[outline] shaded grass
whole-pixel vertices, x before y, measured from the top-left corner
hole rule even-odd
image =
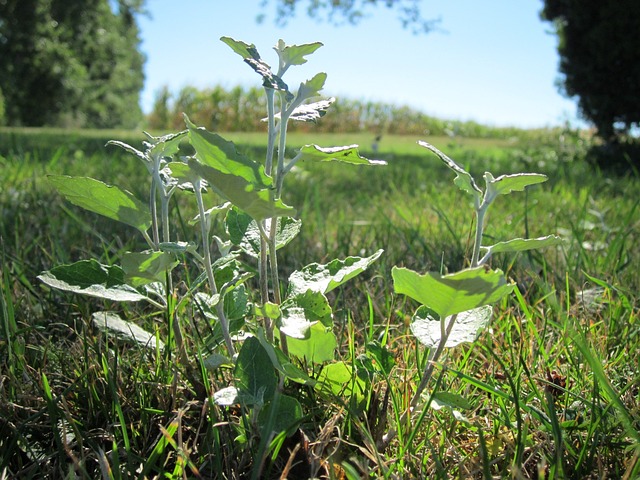
[[[438,160],[409,141],[384,137],[379,155],[390,163],[387,167],[366,168],[301,164],[287,181],[285,201],[298,208],[304,231],[282,252],[282,278],[306,263],[386,250],[374,269],[332,294],[341,358],[361,370],[364,360],[380,362],[380,351],[388,352],[395,364],[372,375],[367,408],[361,415],[349,411],[343,398],[319,398],[316,392],[288,385],[308,413],[302,428],[312,445],[305,461],[322,474],[334,462],[351,475],[381,478],[485,478],[489,476],[523,478],[633,478],[639,474],[638,453],[640,365],[636,356],[640,342],[637,299],[640,267],[638,197],[638,178],[605,178],[580,162],[581,150],[570,145],[510,146],[504,144],[448,145],[431,141],[478,176],[487,168],[496,175],[530,168],[552,175],[549,183],[496,203],[490,214],[487,242],[558,232],[566,241],[565,247],[526,255],[497,257],[492,261],[518,283],[519,294],[498,306],[491,327],[476,343],[453,349],[439,368],[433,389],[459,394],[471,402],[471,409],[425,409],[412,425],[397,425],[417,383],[427,355],[408,330],[415,303],[394,295],[389,272],[394,264],[422,271],[463,268],[469,251],[473,219],[469,217],[468,198],[451,184],[452,175]],[[83,133],[69,139],[57,132],[51,137],[38,137],[28,146],[17,143],[0,159],[3,179],[0,189],[2,293],[0,412],[0,472],[28,478],[77,476],[115,478],[195,475],[196,469],[204,478],[241,478],[256,470],[252,455],[259,450],[260,439],[243,411],[214,406],[209,394],[228,385],[230,371],[207,372],[196,359],[208,355],[207,328],[187,306],[182,312],[192,366],[177,366],[171,354],[132,346],[93,329],[88,319],[95,310],[115,310],[165,339],[168,333],[160,315],[151,309],[80,298],[45,289],[34,277],[51,266],[90,257],[115,264],[124,251],[138,249],[143,243],[128,229],[66,205],[47,185],[44,173],[89,175],[145,194],[146,170],[135,158],[99,146],[111,138],[136,141],[118,133],[99,138]],[[390,423],[400,430],[399,438],[386,451],[378,452],[374,445]],[[284,446],[273,443],[267,466],[275,474],[289,458]],[[366,138],[313,138],[320,145],[368,142]],[[237,136],[257,156],[263,155],[254,136]],[[190,240],[190,229],[181,229],[174,204],[173,215],[181,240]],[[183,220],[193,215],[185,201]],[[594,301],[584,299],[596,288]],[[308,142],[292,136],[292,144]]]

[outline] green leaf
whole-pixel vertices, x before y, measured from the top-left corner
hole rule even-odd
[[[330,327],[333,325],[332,310],[326,297],[322,292],[307,290],[305,293],[292,296],[285,299],[281,306],[284,316],[289,309],[293,308],[302,310],[305,318],[310,322],[320,321],[326,327]]]
[[[237,381],[236,385],[243,403],[250,405],[263,405],[272,399],[277,385],[277,377],[269,356],[256,337],[249,337],[244,342],[238,355],[234,372]]]
[[[299,104],[303,101],[309,98],[318,96],[323,88],[327,78],[327,73],[318,73],[312,78],[300,84],[300,86],[297,92],[295,97],[294,104]]]
[[[224,43],[231,47],[234,52],[240,55],[249,66],[255,71],[263,77],[263,86],[284,92],[289,100],[294,97],[289,91],[287,86],[282,79],[272,72],[270,66],[261,59],[255,45],[236,40],[230,37],[220,37]]]
[[[262,165],[250,159],[237,151],[234,143],[226,140],[220,136],[195,125],[184,115],[185,120],[188,127],[190,141],[196,152],[196,158],[202,164],[217,170],[223,174],[227,174],[242,178],[246,181],[247,186],[254,190],[268,189],[274,185],[271,178],[267,176]]]
[[[455,408],[456,409],[469,410],[473,409],[473,405],[466,399],[460,395],[450,392],[442,391],[438,391],[433,394],[431,404],[434,409],[438,410],[443,407]]]
[[[271,431],[275,433],[285,432],[296,427],[303,418],[303,414],[302,407],[298,400],[292,397],[285,395],[277,395],[265,408],[260,410],[258,417],[258,422],[260,426],[260,431],[263,435],[269,433],[264,430],[271,425]]]
[[[486,250],[492,254],[507,252],[516,252],[542,248],[562,244],[562,239],[555,235],[548,235],[548,236],[530,239],[525,239],[519,238],[497,243],[490,246],[482,246],[481,248]]]
[[[309,328],[309,337],[304,340],[300,340],[293,338],[288,338],[288,345],[289,353],[294,356],[305,359],[306,362],[320,364],[334,360],[335,349],[337,348],[337,342],[335,336],[332,331],[320,323],[316,323]]]
[[[208,182],[210,188],[223,198],[229,201],[257,221],[267,218],[282,216],[295,216],[295,209],[286,205],[280,200],[275,201],[271,199],[271,190],[255,190],[254,185],[248,182],[242,177],[230,174],[225,174],[211,167],[202,164],[194,159],[189,159],[189,165],[194,171]]]
[[[154,282],[165,282],[167,272],[172,270],[179,263],[175,256],[171,254],[162,252],[150,252],[140,253],[126,252],[122,258],[122,269],[124,270],[127,283],[135,287]]]
[[[145,142],[145,145],[148,146],[148,155],[152,158],[171,158],[179,152],[181,143],[185,140],[187,132],[188,131],[184,130],[183,131],[158,137],[155,137],[146,132],[144,133],[151,142]]]
[[[245,253],[255,258],[259,257],[261,243],[260,232],[257,223],[252,217],[236,208],[232,208],[227,214],[225,221],[225,225],[231,241],[235,245],[239,246]],[[300,231],[302,222],[291,217],[279,217],[277,221],[276,244],[276,250],[278,250],[292,241]],[[269,234],[269,228],[267,228],[267,234]]]
[[[542,174],[524,173],[505,175],[494,178],[490,172],[485,172],[484,176],[487,187],[487,192],[494,196],[508,194],[514,191],[523,191],[527,186],[544,182],[547,180],[547,176]]]
[[[138,200],[133,194],[118,187],[109,185],[89,177],[75,177],[55,175],[49,175],[48,180],[68,201],[78,206],[111,219],[124,223],[144,232],[151,226],[151,216],[147,205]]]
[[[472,343],[477,339],[479,332],[487,326],[491,318],[493,310],[491,306],[483,306],[458,313],[454,325],[444,347],[451,348],[463,343]],[[422,344],[429,348],[434,348],[438,346],[441,340],[441,320],[435,318],[429,313],[429,309],[423,306],[418,309],[414,315],[410,327],[413,334]],[[444,324],[448,325],[452,317],[449,316],[444,319]]]
[[[432,309],[440,318],[495,303],[513,290],[514,284],[507,284],[502,270],[488,270],[482,267],[468,269],[449,275],[443,275],[433,272],[421,275],[409,269],[394,267],[392,271],[395,292],[406,295]]]
[[[46,284],[54,288],[75,293],[116,301],[132,301],[149,300],[132,287],[126,284],[124,271],[120,267],[103,265],[92,259],[77,262],[73,264],[57,266],[41,274],[37,278]]]
[[[319,376],[315,389],[330,395],[343,397],[348,399],[351,404],[352,408],[359,409],[363,407],[366,400],[366,396],[367,384],[355,374],[351,366],[343,362],[335,362],[324,367]]]
[[[228,321],[244,319],[251,311],[251,307],[247,293],[244,285],[240,285],[224,294],[224,309],[225,315]]]
[[[263,329],[259,329],[257,333],[257,337],[263,347],[268,354],[274,368],[283,374],[289,379],[297,383],[314,386],[315,380],[311,379],[308,375],[295,365],[291,361],[281,350],[273,346],[266,338]]]
[[[308,44],[298,45],[286,45],[283,40],[279,40],[274,49],[278,54],[280,61],[281,69],[286,70],[289,66],[296,65],[301,65],[307,62],[306,56],[311,54],[324,45],[320,42],[316,42]]]
[[[123,320],[118,314],[112,312],[100,311],[92,314],[92,322],[98,329],[112,333],[121,339],[147,348],[156,349],[157,346],[160,350],[164,350],[164,343],[160,340],[156,340],[156,335],[145,330],[132,322]]]
[[[358,149],[358,145],[351,145],[347,146],[323,148],[316,145],[305,145],[299,150],[300,160],[319,161],[325,162],[328,161],[337,161],[354,164],[365,165],[386,165],[386,162],[381,160],[370,160],[360,155]]]
[[[456,185],[462,190],[472,195],[477,205],[479,205],[482,197],[482,192],[471,175],[454,161],[442,152],[432,145],[423,141],[418,141],[419,145],[433,152],[452,170],[456,173],[456,177],[454,180],[454,184]]]
[[[289,298],[299,294],[303,294],[309,290],[316,292],[327,293],[366,270],[371,264],[381,256],[384,250],[380,249],[370,257],[363,258],[359,257],[348,257],[344,260],[334,260],[325,265],[314,263],[305,267],[300,271],[293,272],[289,278]]]

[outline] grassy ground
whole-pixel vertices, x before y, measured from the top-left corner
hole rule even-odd
[[[557,233],[565,240],[564,246],[524,255],[495,257],[492,266],[502,268],[518,286],[518,292],[496,307],[491,326],[476,342],[452,349],[438,366],[433,390],[461,395],[469,405],[416,411],[410,425],[398,422],[420,378],[427,353],[415,341],[408,327],[416,305],[393,292],[390,271],[395,264],[420,271],[463,268],[468,257],[472,224],[467,197],[452,185],[452,175],[435,156],[415,144],[415,138],[383,137],[378,156],[388,161],[388,167],[363,168],[329,164],[299,166],[287,180],[285,200],[296,207],[303,222],[302,234],[281,252],[282,278],[303,265],[385,249],[383,257],[366,274],[332,293],[339,357],[358,368],[382,349],[390,355],[389,370],[372,376],[365,411],[351,411],[346,398],[322,396],[314,390],[287,384],[286,392],[301,401],[306,419],[291,436],[266,443],[244,410],[216,406],[210,395],[229,384],[229,370],[206,371],[199,360],[207,351],[197,314],[182,317],[191,364],[180,365],[171,351],[147,350],[95,330],[89,320],[95,310],[114,310],[166,339],[168,329],[154,310],[134,304],[113,304],[49,290],[35,276],[55,265],[90,258],[116,264],[123,252],[143,246],[134,231],[66,204],[46,183],[45,173],[93,176],[143,194],[147,188],[145,167],[134,158],[104,144],[110,137],[136,143],[140,136],[123,132],[82,132],[2,130],[0,138],[0,478],[250,478],[260,472],[265,478],[322,476],[340,478],[633,478],[640,476],[640,321],[637,314],[640,285],[640,180],[631,176],[612,179],[582,163],[587,144],[570,132],[561,138],[524,138],[507,141],[425,138],[478,176],[488,169],[495,175],[523,171],[547,173],[549,182],[498,201],[491,212],[486,234],[492,240]],[[364,151],[370,150],[371,134],[326,137],[290,135],[289,144],[361,144]],[[262,156],[261,138],[253,134],[229,134],[248,151]],[[174,204],[171,215],[183,240],[191,240],[190,230],[179,226],[194,214],[185,202],[181,218]],[[396,428],[400,435],[384,450],[375,446],[388,427]]]

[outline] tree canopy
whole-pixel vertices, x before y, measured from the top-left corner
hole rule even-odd
[[[545,0],[541,16],[554,24],[559,38],[560,71],[563,75],[562,86],[567,96],[578,96],[581,114],[596,126],[600,136],[607,141],[616,141],[640,122],[640,19],[640,2],[636,0],[601,1],[563,0]]]
[[[399,20],[404,27],[410,29],[415,33],[423,33],[431,31],[438,21],[431,19],[425,19],[422,15],[420,7],[421,0],[287,0],[262,0],[261,5],[263,12],[268,5],[275,4],[275,20],[277,25],[284,25],[297,14],[297,7],[302,6],[311,18],[336,24],[347,23],[356,24],[365,18],[370,8],[383,6],[396,11]],[[266,16],[264,12],[257,17],[259,21],[263,21]]]
[[[138,102],[144,79],[143,70],[144,57],[139,50],[139,33],[135,15],[140,12],[143,0],[0,0],[0,89],[3,93],[5,106],[5,124],[22,126],[38,126],[135,127],[143,117]]]

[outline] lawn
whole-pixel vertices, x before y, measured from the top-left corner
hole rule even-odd
[[[148,189],[147,171],[140,161],[116,147],[103,145],[112,138],[140,147],[141,135],[129,132],[81,132],[0,129],[0,478],[257,478],[304,478],[313,475],[335,478],[632,478],[640,477],[640,326],[638,302],[640,287],[640,179],[632,174],[616,178],[585,164],[588,142],[573,132],[492,141],[448,137],[426,138],[478,178],[487,170],[493,173],[544,172],[550,180],[497,200],[488,217],[485,239],[493,243],[516,237],[534,238],[554,232],[563,239],[562,245],[520,254],[496,254],[491,263],[517,285],[516,292],[495,306],[492,322],[476,341],[453,348],[437,363],[429,392],[452,401],[422,403],[409,422],[401,421],[427,359],[426,349],[418,343],[409,328],[417,303],[394,292],[391,274],[393,265],[420,271],[452,272],[468,266],[474,224],[470,197],[453,185],[454,174],[434,155],[415,143],[419,138],[384,136],[374,155],[371,133],[334,135],[289,134],[288,146],[316,143],[322,146],[361,144],[361,153],[385,160],[389,165],[372,167],[300,162],[287,178],[284,201],[296,208],[302,231],[282,252],[279,261],[282,281],[303,265],[352,256],[369,256],[382,247],[384,253],[365,273],[327,294],[333,307],[337,359],[350,366],[351,383],[361,380],[368,386],[362,405],[354,405],[354,390],[326,392],[293,382],[282,385],[282,392],[300,402],[304,418],[284,435],[262,435],[256,410],[215,404],[212,394],[228,386],[235,372],[229,368],[208,369],[205,361],[215,352],[215,325],[193,307],[185,306],[180,317],[188,363],[178,358],[171,339],[173,332],[157,309],[137,303],[119,303],[66,293],[47,287],[35,277],[57,265],[93,258],[106,265],[118,264],[124,253],[147,246],[134,229],[83,210],[65,201],[48,183],[46,174],[91,176],[122,187],[143,198]],[[96,328],[90,319],[95,311],[113,311],[151,332],[169,347],[149,349]],[[192,196],[179,196],[169,205],[173,230],[181,241],[198,241],[189,222],[197,213]],[[263,134],[232,133],[227,136],[254,159],[265,157]],[[197,281],[193,265],[183,256],[173,273],[176,292],[188,291]],[[329,365],[296,365],[317,380]],[[380,449],[380,438],[392,427],[397,438]],[[213,224],[215,235],[224,236],[222,219]],[[243,256],[249,270],[257,267]]]

